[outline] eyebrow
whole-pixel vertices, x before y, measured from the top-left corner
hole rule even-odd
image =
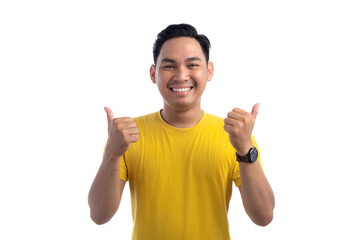
[[[184,62],[200,61],[201,63],[201,59],[197,57],[191,57],[185,60],[187,61]]]
[[[176,61],[172,59],[166,58],[165,58],[161,60],[161,63],[176,63]]]
[[[165,58],[161,60],[161,63],[175,63],[177,62],[173,59],[167,58]],[[199,61],[201,62],[201,59],[197,57],[192,57],[188,58],[184,61],[186,62]]]

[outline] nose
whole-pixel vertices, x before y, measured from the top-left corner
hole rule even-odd
[[[175,80],[180,81],[178,82],[187,81],[189,80],[189,73],[187,68],[185,68],[187,67],[182,65],[180,66],[179,66],[176,72]]]

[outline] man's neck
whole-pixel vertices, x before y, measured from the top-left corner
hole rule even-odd
[[[164,106],[164,108],[161,112],[161,115],[164,120],[165,121],[172,126],[179,128],[189,128],[195,126],[201,119],[203,115],[203,112],[200,107],[201,106],[187,110],[181,111],[175,110],[168,107]]]

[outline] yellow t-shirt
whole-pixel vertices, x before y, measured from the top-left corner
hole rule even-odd
[[[132,206],[133,225],[132,240],[197,240],[201,239],[214,240],[229,240],[230,238],[227,214],[232,191],[232,180],[238,187],[241,183],[239,165],[236,159],[235,150],[230,143],[228,134],[223,128],[225,122],[221,118],[205,113],[200,121],[193,128],[176,128],[166,123],[162,118],[159,111],[151,114],[134,119],[140,131],[139,140],[131,145],[126,153],[121,157],[120,166],[120,178],[125,181],[129,180]],[[258,148],[254,138],[252,143]]]

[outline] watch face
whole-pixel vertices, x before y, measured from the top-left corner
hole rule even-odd
[[[250,155],[249,160],[249,162],[253,163],[254,162],[257,160],[258,156],[258,152],[256,148],[254,148],[256,147],[252,148],[249,155]]]

